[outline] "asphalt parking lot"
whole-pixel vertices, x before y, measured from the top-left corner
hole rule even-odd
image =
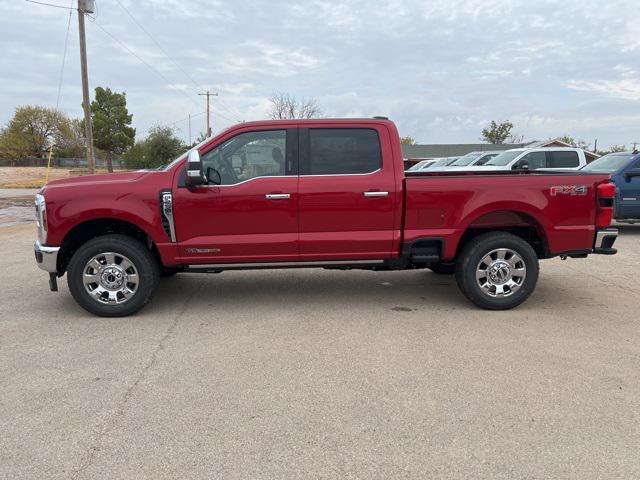
[[[153,302],[134,318],[104,319],[90,316],[76,305],[62,280],[59,293],[48,292],[46,275],[37,269],[31,253],[35,227],[22,224],[0,229],[2,306],[0,317],[0,478],[59,479],[119,478],[324,479],[460,478],[479,479],[640,479],[640,225],[623,227],[618,256],[543,262],[538,289],[527,303],[512,312],[488,312],[474,308],[459,293],[452,278],[425,271],[380,273],[303,270],[232,272],[215,275],[182,275],[164,280]]]

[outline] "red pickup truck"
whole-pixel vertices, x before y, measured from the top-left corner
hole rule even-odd
[[[50,181],[35,198],[38,236],[34,251],[38,265],[50,274],[50,288],[57,291],[57,279],[66,272],[69,290],[83,308],[100,316],[121,316],[134,313],[150,300],[161,276],[181,272],[219,272],[232,269],[307,267],[380,270],[429,268],[440,273],[454,273],[461,292],[473,303],[486,309],[507,309],[519,305],[533,292],[538,276],[538,260],[557,256],[584,257],[591,253],[613,254],[617,230],[609,228],[613,211],[614,187],[606,174],[519,171],[404,173],[400,140],[395,124],[384,118],[363,119],[262,121],[239,124],[208,140],[163,168]]]

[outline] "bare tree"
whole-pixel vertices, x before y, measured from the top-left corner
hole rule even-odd
[[[312,98],[307,100],[303,98],[299,100],[287,93],[280,92],[272,95],[269,99],[271,106],[267,116],[272,119],[306,119],[319,117],[322,113],[317,100]]]

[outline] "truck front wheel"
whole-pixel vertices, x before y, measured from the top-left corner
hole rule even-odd
[[[148,249],[139,241],[130,237],[114,234],[95,238],[80,247],[74,254],[68,266],[67,281],[70,292],[76,301],[86,310],[98,316],[117,317],[130,315],[142,308],[150,299],[158,284],[159,272],[158,262]]]
[[[479,307],[492,310],[504,310],[516,307],[525,301],[534,290],[538,278],[539,268],[537,255],[531,246],[521,238],[506,232],[492,232],[480,235],[470,241],[463,249],[456,263],[456,281],[463,294],[472,302]]]

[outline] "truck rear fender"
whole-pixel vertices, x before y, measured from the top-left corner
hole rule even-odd
[[[512,209],[498,209],[484,213],[478,213],[467,223],[456,245],[451,245],[449,250],[445,251],[445,257],[453,252],[453,256],[457,256],[458,252],[473,238],[483,233],[490,231],[507,231],[516,235],[522,238],[529,243],[536,252],[539,258],[545,258],[549,256],[548,241],[542,221],[531,213]],[[488,209],[492,209],[489,205]]]

